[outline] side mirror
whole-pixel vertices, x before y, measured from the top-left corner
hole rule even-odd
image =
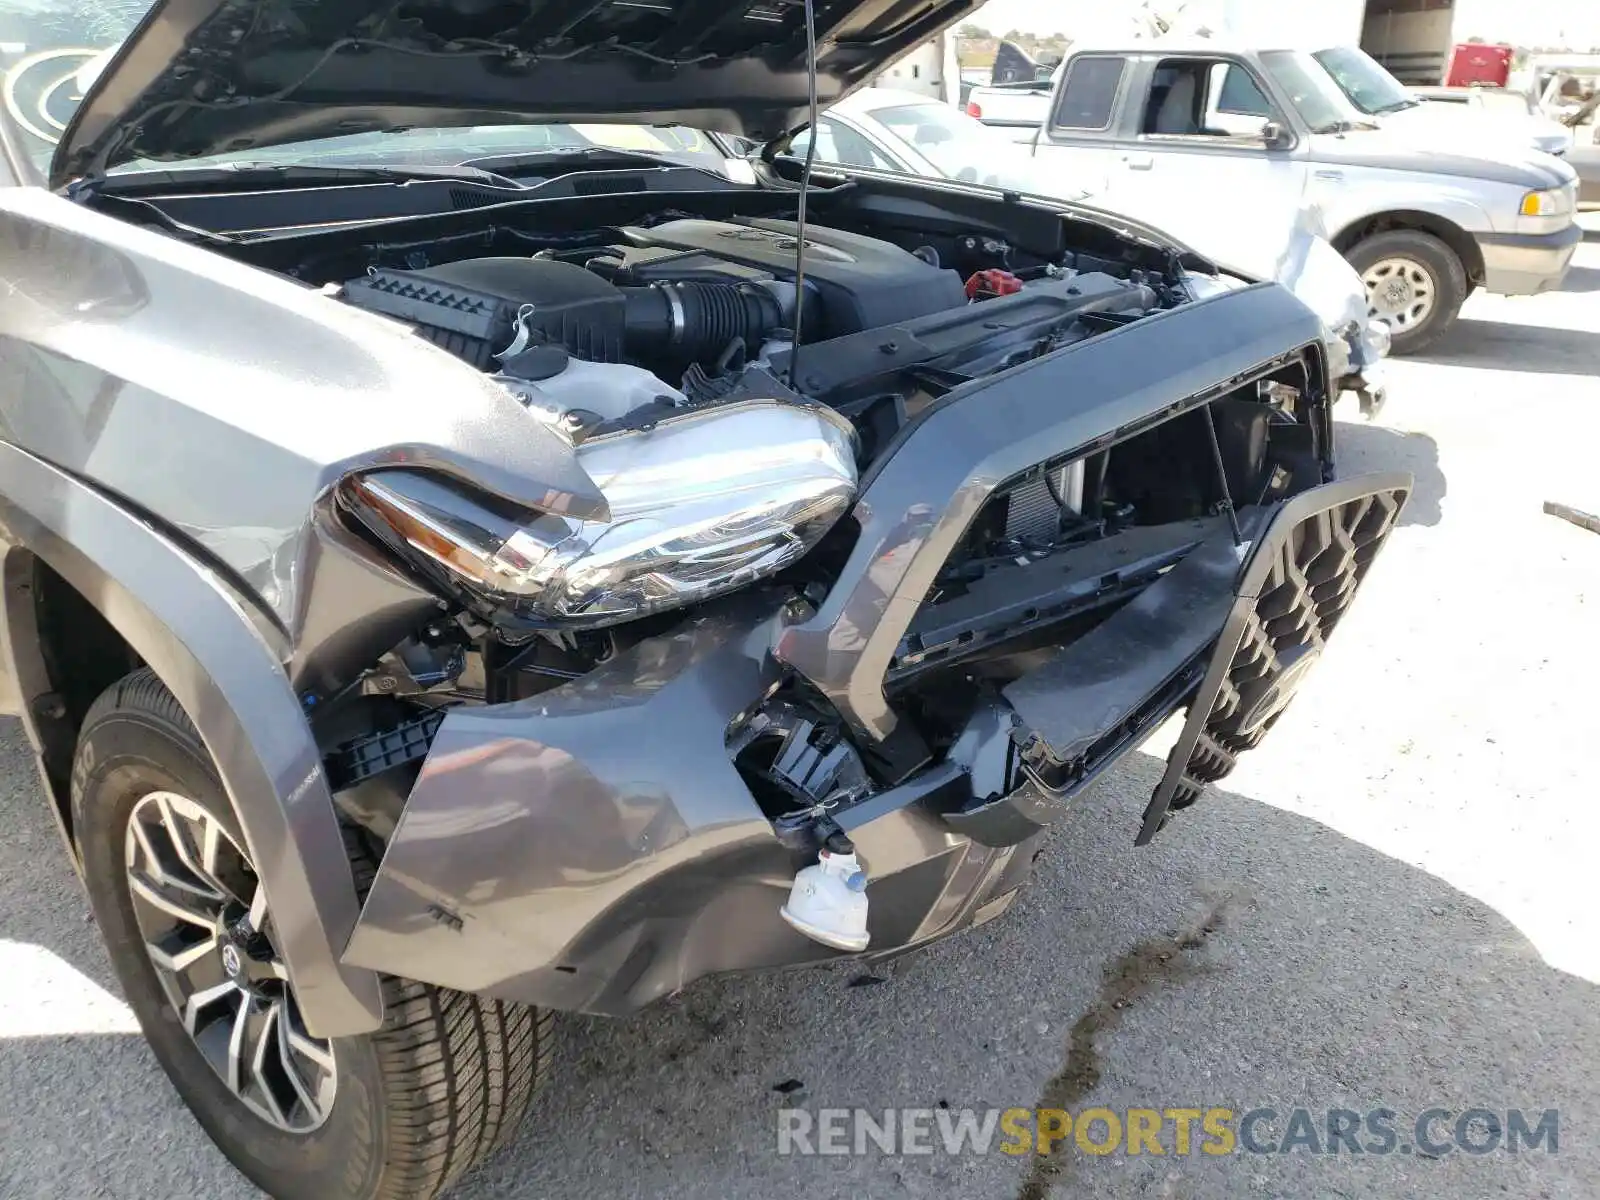
[[[1263,141],[1268,149],[1285,149],[1292,145],[1293,140],[1292,135],[1283,125],[1276,121],[1266,121],[1261,128],[1261,136]]]

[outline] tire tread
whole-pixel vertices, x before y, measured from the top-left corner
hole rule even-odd
[[[385,1023],[373,1037],[386,1083],[386,1118],[390,1156],[376,1200],[415,1200],[437,1196],[511,1140],[546,1073],[550,1059],[552,1014],[525,1006],[394,977],[384,977]],[[364,899],[382,855],[370,834],[354,826],[344,826],[346,848],[355,871],[358,892]]]

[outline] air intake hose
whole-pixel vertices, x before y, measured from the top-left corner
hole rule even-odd
[[[631,350],[667,355],[687,361],[703,361],[721,354],[737,338],[754,348],[785,325],[779,303],[771,292],[754,284],[680,281],[642,287],[621,287],[625,306],[625,341]]]

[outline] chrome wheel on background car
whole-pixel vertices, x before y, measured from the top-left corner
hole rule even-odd
[[[124,836],[127,880],[145,950],[186,1033],[230,1091],[252,1111],[279,1129],[293,1133],[308,1133],[324,1123],[334,1101],[337,1073],[331,1044],[307,1034],[287,971],[272,945],[265,896],[246,854],[204,807],[176,793],[155,791],[135,802]]]
[[[1432,316],[1437,300],[1437,283],[1426,266],[1414,260],[1403,258],[1383,258],[1364,270],[1362,277],[1367,293],[1370,317],[1386,321],[1394,334],[1401,334],[1420,327]]]

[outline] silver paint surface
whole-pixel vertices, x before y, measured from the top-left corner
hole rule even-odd
[[[400,820],[345,955],[345,962],[440,984],[558,1008],[613,1014],[632,1012],[708,973],[824,961],[839,955],[795,933],[777,914],[801,859],[784,848],[729,758],[725,737],[731,720],[758,702],[778,679],[768,651],[779,630],[793,618],[776,596],[749,593],[667,635],[645,641],[575,682],[514,704],[456,709],[446,718]],[[843,818],[870,875],[872,956],[889,955],[967,924],[1004,878],[1014,888],[1029,857],[1024,847],[985,847],[956,834],[919,800],[953,781],[973,790],[1001,787],[990,742],[1006,740],[1009,726],[989,718],[977,721],[963,751],[919,781],[883,793]]]
[[[376,975],[340,965],[332,952],[348,935],[357,915],[356,893],[317,749],[277,655],[214,575],[150,525],[67,473],[14,446],[0,442],[0,516],[7,539],[26,545],[84,595],[162,679],[196,726],[228,791],[274,913],[277,946],[291,972],[308,1025],[317,1036],[352,1034],[376,1028],[383,1012]]]
[[[95,212],[34,187],[0,192],[0,436],[156,515],[229,567],[293,635],[306,605],[313,505],[343,474],[366,466],[407,465],[438,470],[519,503],[582,515],[604,515],[604,502],[565,442],[480,373],[393,323],[289,281]]]

